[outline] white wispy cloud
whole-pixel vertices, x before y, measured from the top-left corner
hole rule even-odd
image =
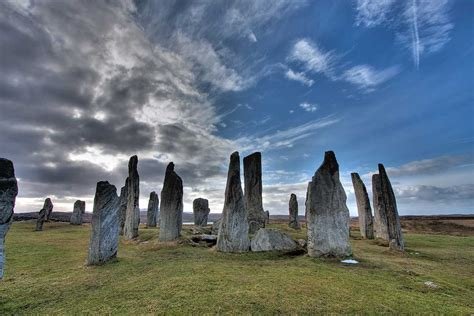
[[[332,51],[326,52],[315,43],[309,39],[299,39],[294,45],[288,59],[291,61],[295,61],[301,63],[306,70],[311,72],[324,74],[328,76],[332,74],[332,67],[335,60],[335,56]]]
[[[386,21],[388,12],[391,8],[395,1],[396,0],[357,0],[356,9],[357,13],[355,23],[357,25],[362,25],[368,27],[373,27],[378,25]]]
[[[302,102],[304,103],[300,103],[299,106],[300,107],[305,111],[310,112],[315,112],[318,108],[317,104],[313,104],[306,102]]]
[[[385,69],[379,70],[374,69],[372,66],[366,65],[357,65],[345,71],[342,76],[342,79],[353,84],[357,86],[361,89],[365,90],[369,92],[373,90],[377,86],[397,75],[400,71],[399,66],[393,66]]]
[[[310,87],[314,84],[314,80],[311,79],[306,76],[304,72],[295,72],[291,69],[288,69],[285,74],[285,77],[288,79],[292,80],[297,81],[309,87]]]

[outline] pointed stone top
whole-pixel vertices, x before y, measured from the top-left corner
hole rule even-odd
[[[383,164],[379,163],[378,166],[379,174],[382,175],[386,174],[386,172],[385,168]]]
[[[135,155],[130,157],[128,166],[129,170],[133,170],[137,168],[138,160],[138,159],[137,155]]]
[[[174,171],[174,163],[172,162],[170,162],[167,167],[166,169],[166,173],[168,173]]]
[[[0,178],[11,178],[15,177],[14,171],[14,167],[12,161],[9,160],[4,158],[0,158]]]
[[[154,191],[153,190],[150,194],[150,196],[156,195],[156,192]]]
[[[351,173],[351,177],[353,182],[356,181],[361,181],[361,179],[358,173]]]
[[[240,152],[236,151],[232,153],[230,157],[231,160],[236,159],[236,158],[239,159],[239,153]]]
[[[338,163],[336,159],[335,153],[332,151],[326,151],[324,156],[324,160],[322,164],[319,169],[327,170],[332,175],[339,171],[339,167]]]
[[[296,194],[292,193],[291,192],[290,198],[292,199],[296,199]]]

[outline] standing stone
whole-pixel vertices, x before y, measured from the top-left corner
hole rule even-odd
[[[73,212],[71,216],[70,223],[70,224],[75,225],[82,225],[82,217],[85,212],[85,201],[77,200],[74,204]]]
[[[295,229],[301,229],[298,216],[298,204],[296,195],[292,193],[290,197],[289,204],[289,227]]]
[[[127,206],[128,198],[128,176],[125,182],[125,184],[121,189],[120,197],[119,214],[119,230],[120,228],[119,234],[123,236],[125,223]]]
[[[220,229],[221,221],[222,219],[220,218],[218,219],[217,220],[213,222],[211,229],[211,234],[214,235],[218,235],[219,229]]]
[[[167,167],[166,170],[163,187],[161,193],[160,216],[160,220],[159,241],[170,241],[175,240],[179,237],[181,233],[183,209],[183,187],[182,180],[174,170],[174,163],[170,162]]]
[[[50,221],[53,209],[53,204],[50,198],[46,198],[48,199],[45,199],[44,205],[43,207],[46,211],[45,219],[46,221]]]
[[[404,251],[404,241],[397,207],[396,200],[391,183],[384,168],[383,164],[378,164],[378,166],[380,177],[381,194],[385,208],[385,212],[387,220],[388,235],[389,239],[388,239],[390,248],[395,250]]]
[[[265,225],[268,225],[270,222],[270,213],[267,209],[265,212]]]
[[[225,192],[225,198],[220,228],[219,228],[217,244],[216,246],[218,251],[227,252],[247,252],[249,249],[250,243],[248,235],[249,227],[245,208],[240,176],[240,161],[238,152],[234,152],[230,157],[229,167],[226,187]]]
[[[193,201],[194,224],[194,225],[199,226],[207,226],[208,216],[210,212],[208,200],[202,198],[198,198]]]
[[[117,196],[116,187],[110,184],[106,181],[102,181],[97,183],[96,193],[94,199],[94,204],[91,225],[91,234],[88,257],[87,261],[88,265],[98,265],[106,262],[116,257],[118,248],[119,234],[119,216],[118,212],[119,204],[119,197]]]
[[[354,189],[358,211],[358,217],[360,232],[362,237],[368,239],[374,239],[373,220],[371,207],[368,195],[365,185],[361,179],[358,173],[351,173],[351,177]]]
[[[150,193],[150,194],[147,212],[147,227],[156,227],[157,225],[157,219],[159,215],[159,200],[158,196],[155,191],[154,191]]]
[[[265,216],[262,201],[262,177],[261,156],[261,152],[256,152],[248,156],[243,159],[244,166],[245,202],[245,208],[247,212],[247,217],[249,225],[249,233],[253,234],[261,228],[265,227]]]
[[[8,231],[13,220],[13,215],[16,197],[18,193],[17,181],[15,176],[13,163],[9,159],[0,158],[0,280],[3,279],[5,259],[5,238]]]
[[[53,205],[50,198],[46,198],[48,199],[45,199],[43,207],[39,212],[36,225],[36,231],[42,231],[44,222],[47,221],[48,215],[52,213]]]
[[[129,240],[137,237],[140,220],[139,197],[139,175],[137,169],[138,159],[136,155],[135,155],[130,158],[128,168],[129,174],[127,183],[128,193],[126,214],[124,228],[124,237]]]
[[[373,207],[374,205],[374,233],[375,237],[384,240],[389,241],[388,230],[388,226],[386,212],[386,208],[384,202],[383,196],[381,190],[381,180],[379,174],[374,174],[372,177]]]
[[[328,150],[325,154],[323,163],[316,172],[311,181],[308,185],[306,207],[308,243],[308,254],[312,257],[328,256],[341,257],[347,256],[351,254],[351,247],[349,241],[349,226],[350,218],[349,211],[346,204],[346,195],[342,185],[339,179],[339,167],[334,152]]]

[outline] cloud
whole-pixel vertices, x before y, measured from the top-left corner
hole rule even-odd
[[[311,104],[307,102],[302,102],[304,103],[300,103],[299,106],[300,107],[305,111],[310,112],[315,112],[318,108],[317,104]]]
[[[467,184],[463,185],[457,185],[448,187],[444,187],[429,185],[421,185],[397,187],[395,189],[395,194],[403,202],[421,201],[440,202],[451,202],[457,200],[474,200],[474,184]]]
[[[345,71],[342,76],[342,79],[359,87],[359,88],[370,92],[377,86],[392,78],[397,75],[400,71],[399,66],[394,66],[381,70],[377,70],[372,67],[368,65],[357,65]]]
[[[398,167],[392,167],[386,168],[388,173],[392,176],[396,177],[409,176],[429,174],[433,174],[443,172],[450,169],[460,167],[466,164],[474,163],[473,158],[468,156],[460,155],[458,156],[442,156],[433,158],[414,161],[404,164]]]
[[[291,80],[297,81],[309,87],[310,87],[314,84],[314,80],[311,79],[307,77],[306,76],[304,72],[295,72],[291,69],[288,69],[286,73],[285,72],[285,77]]]
[[[299,39],[294,45],[292,49],[288,58],[290,61],[294,61],[302,64],[305,69],[314,73],[319,73],[324,74],[327,76],[331,76],[333,64],[335,60],[335,55],[332,51],[327,52],[319,47],[315,43],[308,39]]]
[[[357,26],[362,25],[366,27],[373,27],[381,24],[385,22],[387,18],[388,13],[392,6],[395,2],[395,0],[357,0],[356,9],[357,13],[355,23]]]

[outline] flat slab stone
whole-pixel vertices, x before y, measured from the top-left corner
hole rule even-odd
[[[263,208],[262,195],[262,177],[261,154],[260,152],[255,152],[248,156],[244,157],[243,161],[244,169],[244,185],[245,208],[247,211],[247,219],[249,223],[249,233],[253,234],[260,228],[265,227],[265,213]]]
[[[298,205],[297,198],[295,194],[291,194],[289,202],[289,227],[297,230],[301,229],[298,216]]]
[[[174,170],[174,163],[170,162],[167,167],[165,175],[163,187],[161,193],[160,216],[160,220],[159,241],[170,241],[178,239],[181,234],[183,210],[183,185],[182,180]]]
[[[274,229],[270,229],[261,228],[257,232],[251,242],[251,250],[255,252],[266,251],[293,251],[298,249],[298,244],[288,235],[280,231]]]
[[[207,226],[208,216],[210,212],[209,203],[207,199],[200,198],[196,198],[193,202],[194,225],[199,226]]]
[[[70,224],[75,225],[82,225],[82,217],[85,212],[85,201],[77,200],[74,204],[73,210],[70,221]]]
[[[154,191],[150,193],[149,201],[147,211],[147,227],[156,227],[157,225],[157,219],[159,215],[159,200],[158,196],[155,191]]]

